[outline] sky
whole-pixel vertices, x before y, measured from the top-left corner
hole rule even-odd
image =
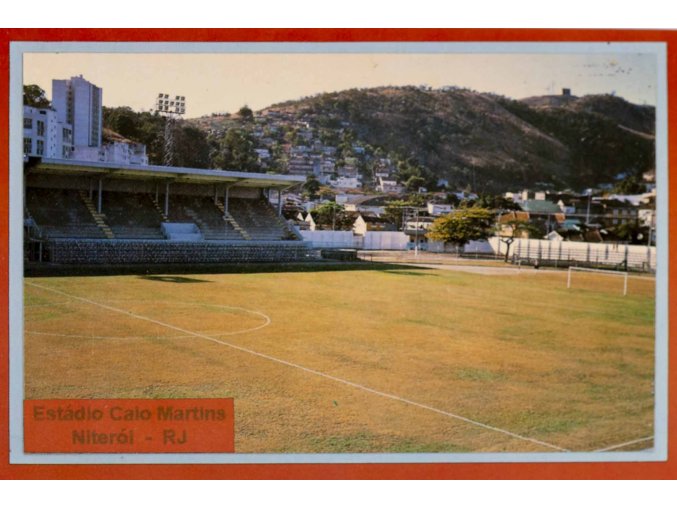
[[[158,92],[186,96],[186,117],[191,118],[213,113],[234,112],[245,104],[256,110],[287,100],[344,89],[392,85],[427,85],[436,88],[450,85],[499,94],[518,99],[536,95],[559,94],[563,88],[570,88],[574,96],[611,93],[637,104],[656,105],[657,64],[655,55],[636,53],[579,54],[395,53],[370,52],[366,53],[153,53],[23,53],[24,83],[40,85],[51,99],[51,80],[80,75],[103,89],[103,104],[109,107],[128,106],[135,110],[151,110]]]

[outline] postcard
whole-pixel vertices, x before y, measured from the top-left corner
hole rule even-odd
[[[135,41],[116,40],[116,31],[71,33],[10,30],[4,43],[9,130],[1,142],[8,161],[3,205],[7,214],[8,360],[0,371],[7,395],[9,440],[3,435],[3,475],[10,477],[81,476],[91,466],[113,476],[131,465],[141,478],[166,465],[185,466],[186,477],[365,477],[489,477],[674,477],[669,451],[669,212],[669,107],[676,70],[667,58],[675,33],[652,31],[328,31],[322,39],[313,31],[288,31],[282,42],[270,30],[222,31],[197,39],[188,31],[139,30]]]

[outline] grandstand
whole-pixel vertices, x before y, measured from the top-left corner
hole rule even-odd
[[[25,259],[28,263],[39,262],[58,264],[100,264],[268,262],[305,260],[316,256],[293,228],[281,216],[281,192],[303,182],[303,178],[295,176],[156,166],[124,166],[115,164],[49,159],[30,159],[25,165],[24,211],[25,219]]]

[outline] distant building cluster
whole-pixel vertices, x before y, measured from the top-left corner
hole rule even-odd
[[[341,191],[356,190],[368,188],[388,193],[400,193],[405,188],[395,180],[396,167],[393,161],[386,156],[376,156],[368,154],[363,144],[354,139],[348,142],[343,137],[351,128],[350,122],[341,121],[335,116],[331,114],[322,117],[334,125],[330,130],[336,133],[337,137],[330,139],[323,136],[321,128],[317,128],[319,118],[317,113],[304,113],[300,115],[281,109],[269,109],[262,113],[254,113],[253,122],[245,127],[250,131],[255,143],[255,150],[261,170],[306,177],[313,176],[322,184]],[[208,130],[217,136],[223,135],[225,130],[207,125]],[[365,170],[368,164],[371,169]]]
[[[102,89],[86,80],[80,75],[68,79],[52,81],[52,106],[49,108],[23,107],[23,151],[25,156],[58,159],[66,159],[93,162],[105,162],[129,165],[149,165],[145,145],[126,141],[103,143]]]

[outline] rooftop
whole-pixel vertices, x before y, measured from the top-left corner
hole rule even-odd
[[[44,158],[27,167],[28,172],[40,174],[83,175],[95,175],[134,179],[151,179],[175,182],[219,184],[220,183],[243,187],[266,187],[287,188],[305,182],[305,177],[301,176],[256,173],[180,167],[127,165],[114,163],[92,162],[62,159],[53,159]]]

